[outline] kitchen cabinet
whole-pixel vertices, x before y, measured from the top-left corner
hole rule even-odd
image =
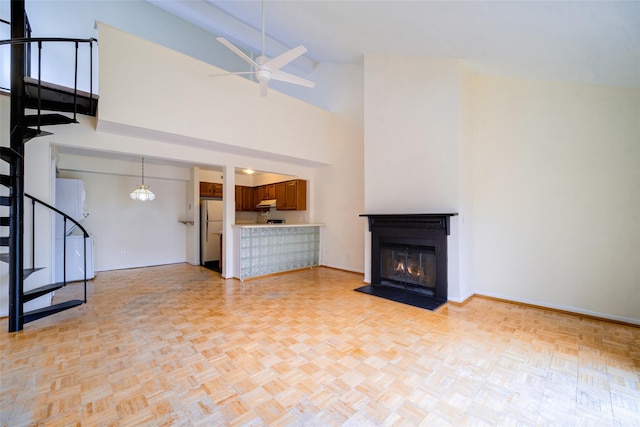
[[[242,187],[242,211],[256,211],[256,205],[254,202],[254,187]]]
[[[285,182],[280,182],[282,183],[276,183],[275,185],[276,201],[276,209],[279,210],[286,210],[287,203],[286,202],[286,195]]]
[[[238,211],[242,211],[243,209],[242,199],[243,195],[243,186],[235,186],[235,210]]]
[[[264,195],[264,199],[275,199],[276,197],[276,184],[269,184],[264,186],[263,185],[265,194]]]
[[[275,190],[277,203],[276,209],[281,210],[306,210],[306,181],[298,179],[275,184]]]
[[[266,186],[260,186],[254,188],[254,206],[256,206],[263,200],[267,199],[266,194]],[[262,210],[268,210],[268,208],[264,208],[260,209],[258,208],[254,208],[259,211]]]
[[[223,198],[223,185],[220,183],[200,182],[200,197],[210,197]]]
[[[236,186],[235,191],[236,199],[235,197],[236,207],[236,211],[256,211],[256,203],[254,203],[254,188],[246,186]]]
[[[254,188],[254,200],[256,205],[262,200],[264,200],[266,195],[265,186],[259,186]]]
[[[276,199],[276,210],[306,210],[307,186],[307,181],[297,179],[288,181],[254,187],[244,186],[236,186],[236,211],[260,211],[267,208],[260,209],[255,207],[260,201],[270,199]]]

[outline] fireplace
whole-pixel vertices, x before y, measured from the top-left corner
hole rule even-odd
[[[371,235],[371,285],[357,289],[363,292],[385,297],[413,305],[422,306],[438,306],[447,301],[448,288],[447,275],[447,237],[449,233],[450,217],[457,214],[389,214],[385,215],[360,215],[368,218]]]
[[[401,245],[400,244],[393,243],[389,244],[381,244],[380,253],[380,284],[390,286],[396,286],[409,287],[413,290],[422,292],[434,296],[436,280],[436,262],[435,247],[427,246]]]

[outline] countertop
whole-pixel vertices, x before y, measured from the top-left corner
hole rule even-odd
[[[288,224],[284,224],[234,224],[233,227],[238,228],[276,228],[297,227],[321,227],[325,224],[315,223]]]

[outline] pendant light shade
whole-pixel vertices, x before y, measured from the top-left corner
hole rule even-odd
[[[130,198],[134,200],[145,201],[150,201],[155,199],[155,194],[150,190],[148,186],[144,184],[144,158],[142,158],[142,167],[141,184],[137,186],[135,190],[130,193]]]

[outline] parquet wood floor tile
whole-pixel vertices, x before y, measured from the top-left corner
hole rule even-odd
[[[640,426],[640,328],[476,297],[463,306],[451,304],[432,312],[352,291],[362,285],[362,275],[322,268],[311,269],[244,282],[225,280],[210,270],[185,264],[99,273],[89,285],[89,303],[29,324],[19,333],[0,332],[0,426],[456,426],[549,425]],[[80,286],[71,285],[58,292],[56,299],[67,299],[81,294]],[[7,330],[7,319],[1,319],[0,329]]]

